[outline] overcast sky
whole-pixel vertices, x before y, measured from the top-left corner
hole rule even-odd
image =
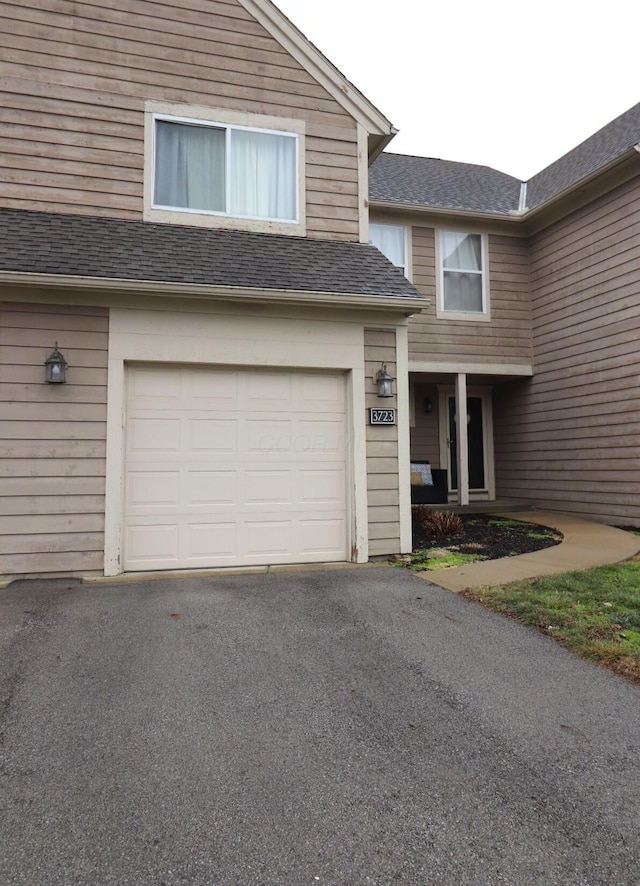
[[[455,0],[385,0],[274,0],[284,13],[400,130],[388,148],[392,151],[489,165],[526,180],[640,100],[639,47],[640,4],[635,0],[537,0],[527,3],[516,0]]]

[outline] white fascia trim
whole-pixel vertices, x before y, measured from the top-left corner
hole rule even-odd
[[[230,301],[258,301],[277,304],[288,303],[349,308],[354,307],[366,307],[371,309],[409,315],[419,313],[426,309],[431,302],[428,298],[324,292],[320,291],[302,291],[279,289],[255,289],[239,287],[128,279],[30,273],[10,271],[0,271],[0,283],[27,286],[34,286],[67,289],[86,289],[117,292],[139,293],[167,296],[180,295],[204,299],[214,298]]]
[[[520,222],[521,218],[511,213],[506,214],[483,212],[450,208],[442,208],[417,204],[370,200],[370,209],[387,209],[397,211],[445,217],[447,218],[456,217],[481,221],[499,221],[509,223]]]
[[[531,377],[534,373],[532,364],[465,363],[455,362],[423,361],[409,361],[409,372],[415,373],[446,374],[456,375],[462,373],[469,375],[497,375]]]
[[[309,41],[281,11],[268,0],[238,0],[241,4],[334,98],[343,108],[372,134],[379,134],[391,137],[396,131],[388,119]]]

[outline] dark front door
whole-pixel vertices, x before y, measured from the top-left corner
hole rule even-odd
[[[482,397],[467,397],[468,464],[470,489],[485,489],[485,463]],[[450,467],[451,489],[458,489],[457,458],[456,402],[454,397],[448,397],[449,427]]]

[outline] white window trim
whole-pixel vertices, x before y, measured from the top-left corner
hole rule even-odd
[[[306,236],[305,149],[305,121],[231,111],[226,109],[210,108],[150,101],[146,103],[145,110],[144,220],[153,222],[301,236]],[[225,129],[228,144],[232,128],[290,136],[296,139],[296,192],[298,215],[296,220],[269,219],[235,215],[221,212],[161,206],[154,203],[156,120],[209,126]]]
[[[483,232],[459,228],[452,226],[436,230],[435,245],[436,269],[436,288],[437,292],[436,305],[436,317],[445,320],[459,320],[475,322],[487,322],[491,320],[490,303],[490,293],[488,251],[488,235]],[[481,239],[482,275],[482,300],[483,308],[482,312],[468,311],[456,311],[446,310],[444,306],[444,270],[443,266],[441,241],[442,233],[452,232],[479,235]]]
[[[485,484],[483,488],[470,490],[470,500],[495,500],[495,446],[493,416],[493,386],[472,386],[467,388],[466,399],[476,397],[482,399],[484,461],[485,477]],[[448,467],[448,475],[449,493],[455,493],[450,487],[452,475],[450,461],[448,397],[455,397],[455,386],[447,385],[438,385],[439,403],[439,430],[440,464]]]
[[[412,271],[411,237],[410,236],[411,226],[388,221],[384,221],[373,218],[369,223],[369,243],[371,234],[371,226],[374,225],[402,228],[404,237],[404,254],[405,262],[404,267],[397,265],[393,265],[403,271],[408,280],[412,281]]]

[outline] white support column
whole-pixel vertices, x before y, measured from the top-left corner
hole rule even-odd
[[[399,512],[401,553],[410,553],[412,548],[411,498],[410,481],[410,431],[409,408],[408,337],[408,319],[405,324],[396,328],[396,371],[398,448],[399,496]]]
[[[359,218],[359,238],[360,242],[369,243],[369,175],[368,168],[369,164],[368,157],[368,135],[366,129],[358,123],[357,130],[358,164],[358,196]]]
[[[456,420],[457,454],[458,494],[458,502],[460,506],[469,505],[468,441],[467,410],[467,396],[466,373],[459,373],[456,377]]]

